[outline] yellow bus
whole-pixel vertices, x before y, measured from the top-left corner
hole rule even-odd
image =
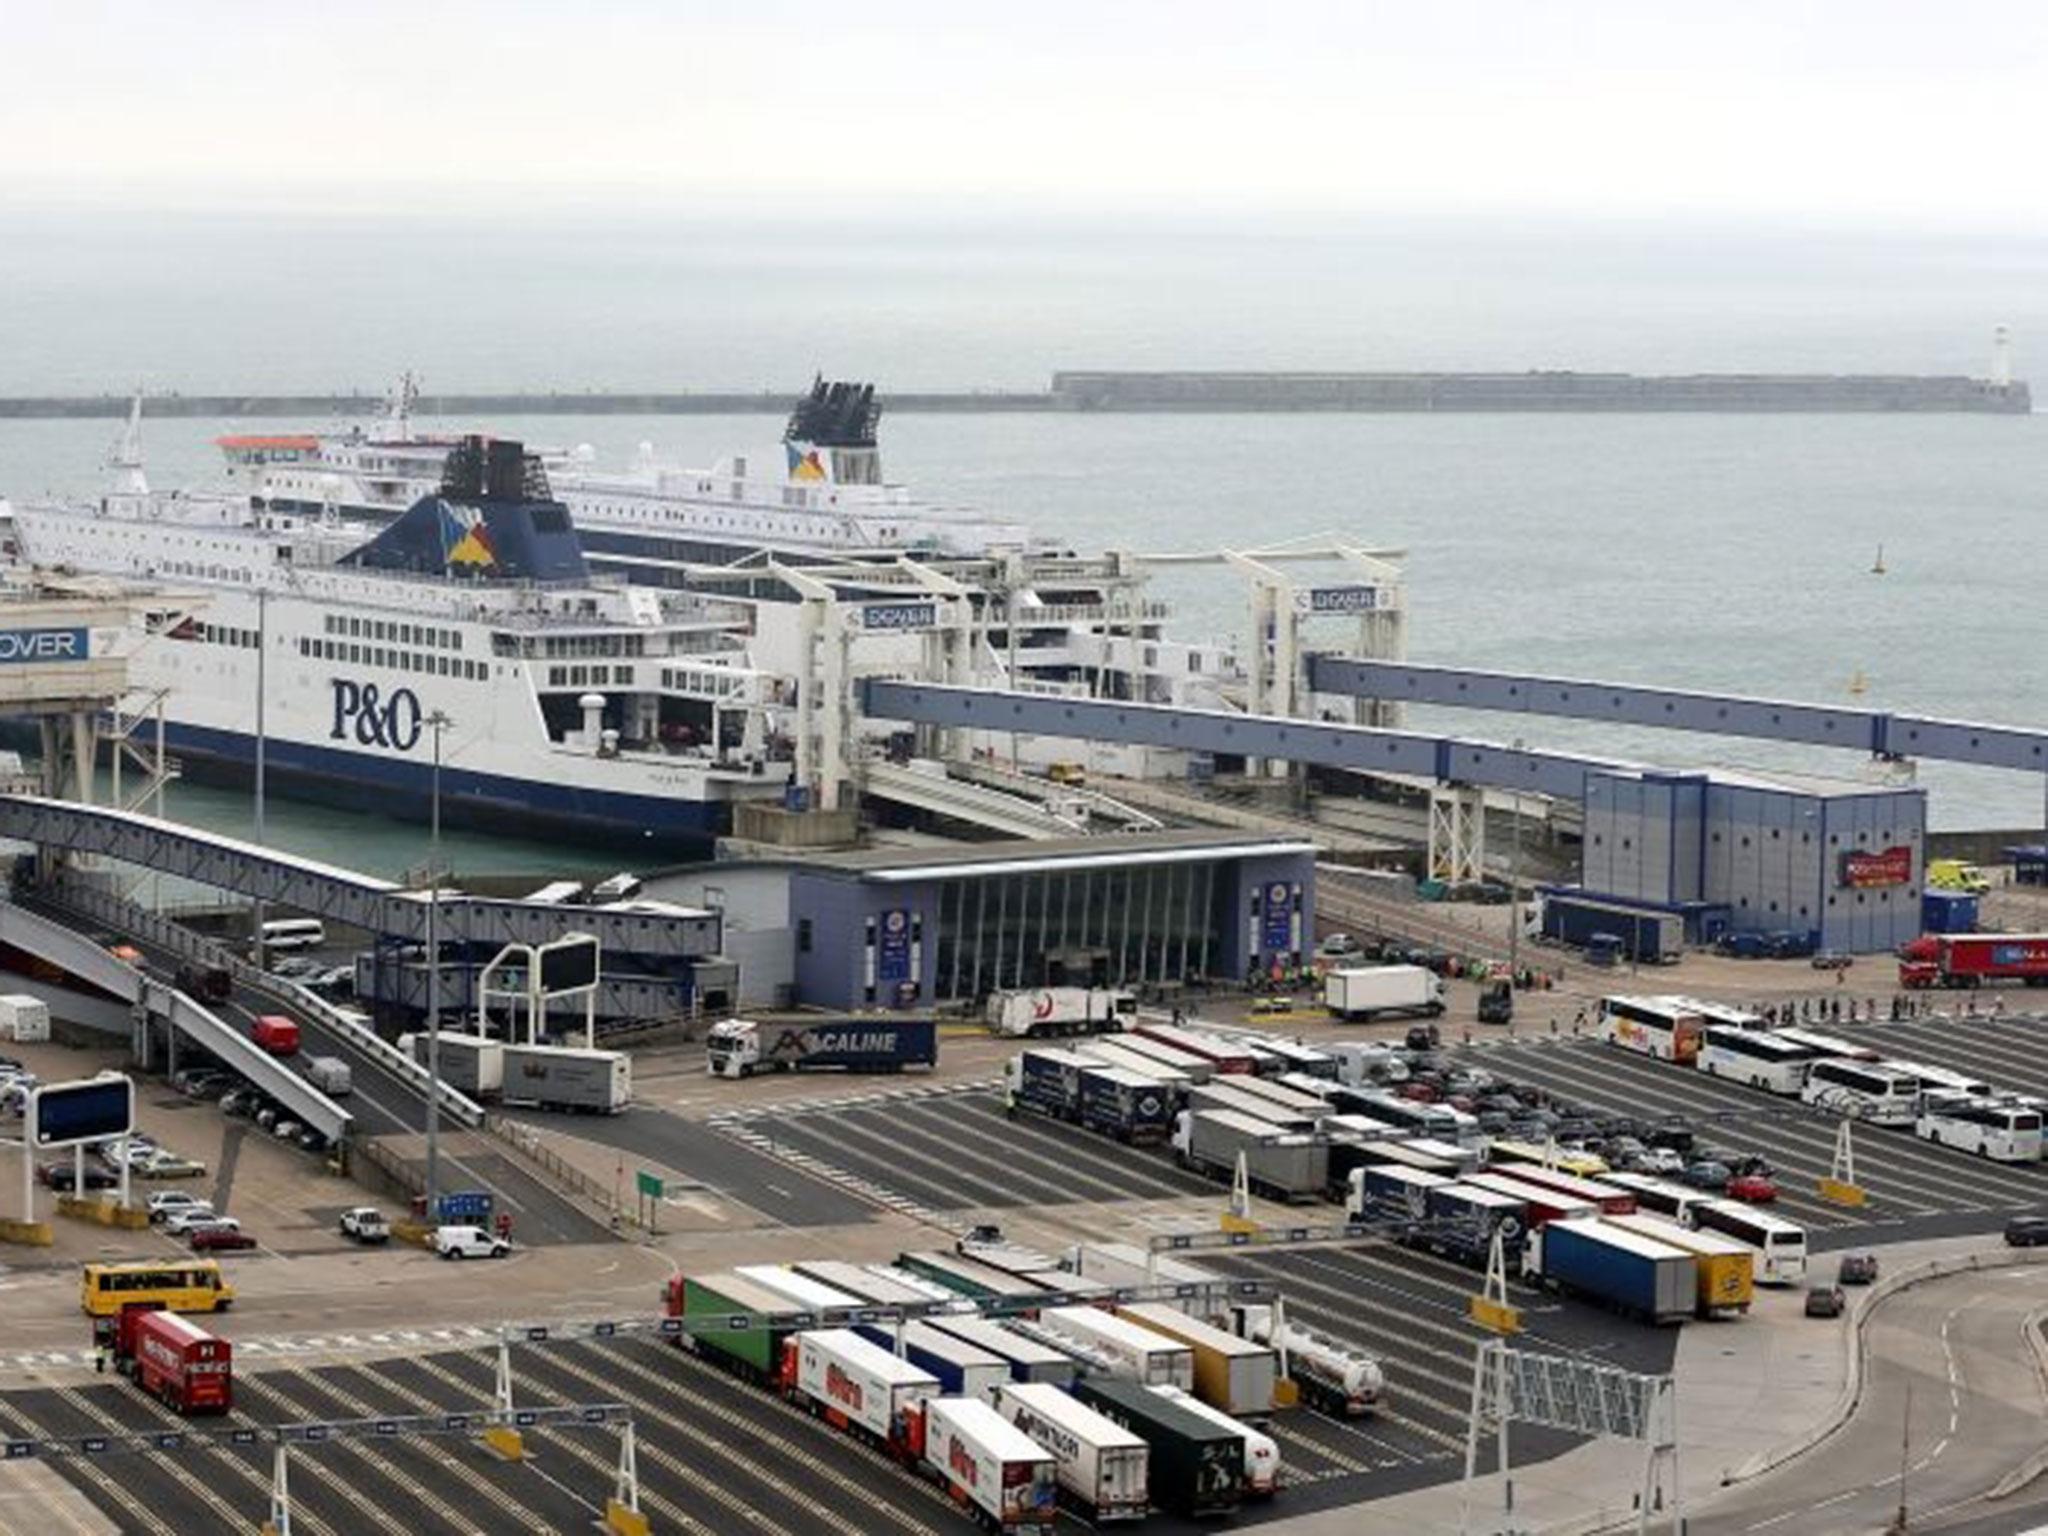
[[[126,1305],[149,1304],[180,1312],[207,1312],[227,1309],[235,1298],[232,1286],[225,1280],[217,1262],[210,1260],[183,1260],[166,1263],[146,1262],[101,1264],[91,1263],[82,1266],[81,1307],[88,1316],[117,1316]]]

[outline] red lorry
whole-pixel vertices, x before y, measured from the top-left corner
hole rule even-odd
[[[1899,984],[1907,988],[1972,988],[1994,982],[2017,981],[2029,986],[2048,986],[2048,934],[1984,934],[1946,935],[1926,934],[1899,949]]]
[[[167,1310],[131,1307],[120,1314],[113,1348],[117,1366],[131,1375],[141,1388],[183,1414],[228,1412],[232,1406],[232,1354],[230,1341],[210,1333],[182,1315]]]

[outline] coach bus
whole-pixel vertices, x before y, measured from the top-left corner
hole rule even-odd
[[[1884,1064],[1894,1069],[1906,1072],[1915,1079],[1923,1093],[1967,1095],[1987,1098],[1994,1092],[1988,1083],[1961,1073],[1913,1061],[1887,1058]]]
[[[2043,1115],[2039,1103],[2013,1098],[1989,1098],[1972,1094],[1924,1094],[1915,1123],[1915,1134],[1930,1142],[2001,1162],[2040,1162],[2043,1157]]]
[[[1773,1031],[1779,1038],[1799,1045],[1813,1047],[1818,1053],[1818,1057],[1824,1057],[1873,1062],[1880,1059],[1880,1053],[1872,1048],[1843,1038],[1795,1027],[1786,1027]]]
[[[1760,1284],[1794,1286],[1804,1283],[1807,1267],[1806,1236],[1803,1227],[1736,1201],[1711,1199],[1694,1208],[1692,1224],[1701,1229],[1715,1231],[1745,1244],[1756,1253],[1755,1281]]]
[[[1634,1194],[1639,1213],[1652,1213],[1688,1226],[1696,1225],[1695,1214],[1697,1208],[1715,1197],[1702,1191],[1650,1175],[1627,1172],[1615,1172],[1602,1176],[1601,1182]]]
[[[1773,1032],[1711,1024],[1706,1029],[1695,1065],[1700,1071],[1780,1095],[1797,1096],[1803,1090],[1810,1064],[1824,1057],[1819,1047],[1799,1044]]]
[[[1801,1094],[1802,1101],[1848,1118],[1858,1118],[1877,1125],[1907,1125],[1913,1121],[1921,1091],[1918,1082],[1909,1072],[1886,1063],[1835,1059],[1824,1059],[1811,1063]]]
[[[1739,1029],[1757,1031],[1767,1027],[1762,1014],[1734,1006],[1683,996],[1675,996],[1669,1001],[1686,1006],[1699,1015],[1705,1026],[1725,1025]]]
[[[1661,1059],[1690,1065],[1697,1054],[1704,1021],[1695,1009],[1681,1000],[1669,997],[1609,997],[1601,1000],[1599,1018],[1601,1038],[1611,1043]]]

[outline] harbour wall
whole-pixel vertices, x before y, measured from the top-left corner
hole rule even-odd
[[[884,392],[882,402],[891,413],[1161,412],[1512,413],[2030,413],[2029,385],[1951,375],[1636,374],[1535,371],[1521,373],[1096,371],[1061,370],[1045,391]],[[790,407],[787,390],[751,392],[620,392],[594,391],[442,393],[421,396],[415,408],[420,415],[446,417],[629,415],[780,414]],[[148,396],[144,409],[153,418],[199,417],[328,419],[373,417],[383,408],[381,393],[355,390],[341,393],[171,393]],[[116,418],[127,413],[129,396],[95,395],[0,397],[0,419]]]

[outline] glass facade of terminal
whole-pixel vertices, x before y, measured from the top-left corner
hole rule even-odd
[[[1205,859],[1126,866],[1053,870],[935,881],[931,897],[937,922],[931,981],[934,1000],[973,1000],[1003,989],[1049,985],[1139,985],[1209,975],[1220,924],[1232,919],[1218,908],[1217,864]]]

